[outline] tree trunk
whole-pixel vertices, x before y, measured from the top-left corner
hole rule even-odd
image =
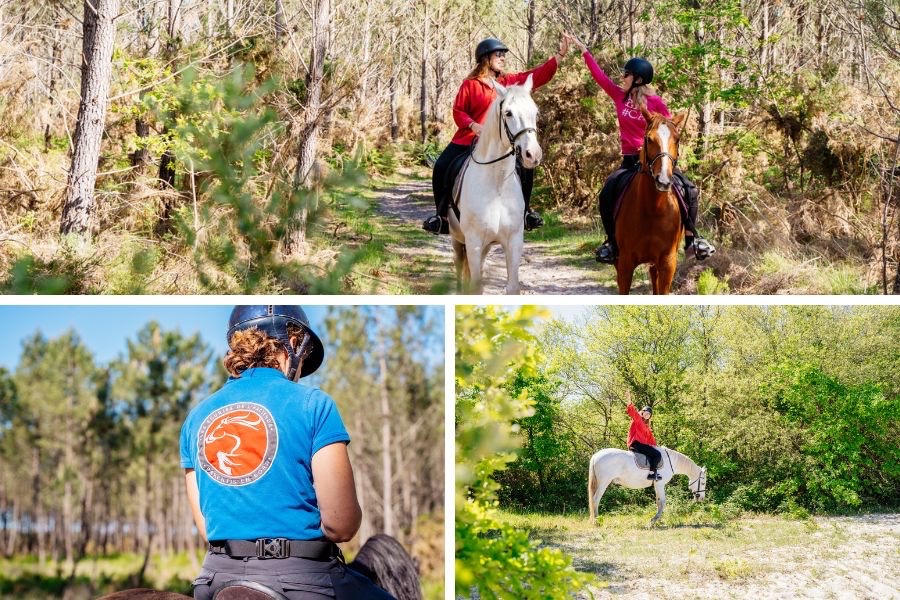
[[[308,73],[306,79],[308,95],[307,93],[306,123],[301,130],[297,161],[293,178],[293,190],[310,187],[313,168],[315,161],[318,142],[321,113],[321,99],[324,77],[324,60],[327,47],[327,37],[329,22],[329,0],[316,0],[315,13],[313,25],[313,39]],[[283,251],[287,255],[301,252],[305,243],[308,214],[308,206],[304,203],[293,217],[283,244]]]
[[[48,101],[50,105],[49,113],[50,117],[45,125],[44,138],[44,153],[49,152],[52,141],[52,121],[55,120],[56,114],[54,110],[56,103],[56,88],[58,77],[57,71],[60,67],[61,57],[61,47],[60,34],[61,24],[58,20],[53,31],[53,42],[51,50],[51,58],[48,81]]]
[[[530,67],[532,63],[534,46],[534,39],[536,31],[535,12],[535,4],[536,0],[531,0],[528,2],[526,31],[527,37],[526,60],[526,65]]]
[[[421,65],[420,76],[420,117],[421,139],[422,144],[426,144],[427,138],[427,70],[429,39],[429,19],[428,4],[427,0],[422,0],[424,11],[424,19],[422,43]]]
[[[379,386],[381,405],[382,429],[382,498],[384,526],[384,533],[394,536],[394,524],[392,488],[393,479],[391,455],[391,412],[387,386],[387,379],[388,375],[387,368],[385,340],[382,334],[379,356],[380,379]]]
[[[283,0],[275,0],[275,13],[274,17],[275,27],[275,39],[276,47],[280,47],[282,42],[282,38],[286,36],[288,32],[285,16],[285,11],[283,3]]]
[[[118,12],[119,0],[93,0],[94,9],[90,0],[85,0],[84,7],[81,97],[74,137],[74,151],[69,172],[60,228],[61,234],[76,234],[85,238],[90,236],[95,210],[94,193],[110,83],[111,61],[115,35],[114,19]]]

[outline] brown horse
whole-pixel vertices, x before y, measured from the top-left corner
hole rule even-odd
[[[619,250],[616,266],[619,294],[629,294],[634,270],[640,264],[648,263],[653,294],[669,294],[674,276],[677,251],[683,232],[681,212],[673,187],[673,172],[677,160],[680,129],[686,116],[683,112],[670,119],[656,113],[649,113],[643,105],[641,109],[648,124],[640,154],[641,168],[623,195],[615,223],[615,229]]]

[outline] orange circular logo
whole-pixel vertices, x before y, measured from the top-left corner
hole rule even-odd
[[[277,428],[270,412],[264,406],[254,403],[236,403],[216,410],[206,418],[200,428],[198,439],[198,457],[201,468],[212,478],[222,484],[236,486],[245,485],[257,480],[265,474],[273,463],[277,449]]]

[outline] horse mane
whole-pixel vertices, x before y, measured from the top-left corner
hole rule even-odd
[[[365,575],[377,585],[388,592],[398,600],[422,600],[423,596],[419,580],[418,566],[399,541],[389,535],[378,534],[369,538],[356,555],[349,566]]]
[[[674,458],[680,461],[686,461],[688,464],[693,465],[698,469],[702,468],[698,464],[686,455],[668,447],[664,447],[667,452]]]

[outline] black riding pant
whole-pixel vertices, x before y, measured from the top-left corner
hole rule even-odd
[[[432,184],[437,213],[443,218],[447,217],[450,205],[454,182],[449,172],[452,163],[462,155],[471,151],[471,146],[450,143],[441,154],[435,162],[432,175]],[[534,179],[534,170],[524,168],[517,158],[516,166],[525,202],[525,212],[528,212],[530,205],[530,197],[532,192]]]
[[[661,454],[656,448],[638,441],[633,441],[630,447],[631,451],[643,454],[648,460],[652,471],[656,472],[660,466]]]
[[[200,573],[193,583],[193,597],[197,600],[211,600],[217,590],[227,582],[235,580],[248,580],[262,584],[284,595],[291,600],[345,600],[361,598],[376,600],[390,600],[394,598],[362,575],[335,558],[321,561],[295,557],[280,559],[234,558],[221,554],[207,553]]]
[[[615,246],[615,217],[614,212],[618,194],[621,193],[618,183],[621,177],[629,171],[637,171],[640,167],[639,155],[623,155],[621,166],[608,177],[600,193],[598,201],[602,224],[611,243]],[[694,184],[676,167],[674,174],[683,191],[682,195],[687,205],[687,214],[681,206],[682,220],[686,229],[696,237],[696,221],[699,203],[699,192]]]

